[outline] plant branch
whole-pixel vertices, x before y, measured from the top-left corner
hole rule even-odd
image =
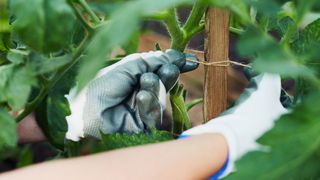
[[[17,123],[24,119],[25,117],[29,115],[44,98],[46,96],[48,89],[48,88],[49,87],[46,86],[42,87],[37,97],[31,102],[26,105],[25,108],[22,113],[19,114],[15,119]]]
[[[205,26],[205,25],[206,24],[202,23],[197,26],[198,27],[193,28],[193,30],[188,33],[186,33],[187,35],[187,39],[189,40],[194,36],[204,30]]]
[[[184,97],[185,91],[182,84],[177,83],[174,87],[170,92],[170,100],[172,108],[173,121],[172,132],[176,134],[181,134],[185,129],[189,129],[191,126],[190,120],[188,115],[186,105],[185,107],[185,102]]]
[[[48,92],[64,74],[72,67],[77,63],[79,58],[83,52],[85,48],[88,43],[88,35],[82,42],[74,54],[71,62],[58,70],[54,77],[51,78],[48,82],[42,83],[42,86],[38,95],[35,99],[26,105],[24,111],[21,113],[15,118],[16,122],[19,122],[32,112],[46,96],[48,93]]]
[[[207,5],[204,0],[200,0],[196,1],[190,14],[184,26],[183,27],[184,31],[189,32],[195,31],[194,30],[194,28],[198,27],[200,22],[206,11],[208,6]]]
[[[101,21],[100,20],[98,16],[94,13],[85,0],[78,0],[79,3],[86,12],[88,13],[92,20],[95,25],[100,24]]]
[[[186,104],[186,107],[187,111],[191,110],[193,107],[201,103],[203,103],[203,98],[199,98],[197,99],[196,99],[191,102]]]
[[[87,31],[92,32],[93,30],[93,29],[88,23],[82,15],[82,13],[75,7],[74,3],[73,3],[70,1],[68,1],[69,4],[73,10],[76,15],[76,16],[80,21],[81,23]]]
[[[230,32],[234,33],[235,34],[240,35],[244,33],[244,30],[242,29],[237,28],[233,27],[230,26],[229,28]]]
[[[180,43],[184,41],[184,34],[180,26],[179,22],[177,18],[176,10],[174,9],[170,9],[169,11],[168,9],[168,14],[166,18],[163,20],[171,37],[172,41],[171,42],[171,46],[172,48],[177,50],[182,51],[185,49],[184,43]]]
[[[192,37],[204,29],[204,23],[200,23],[207,8],[206,3],[204,3],[204,0],[198,0],[194,5],[193,9],[186,22],[182,29],[179,23],[175,9],[169,10],[167,17],[163,20],[171,37],[171,48],[177,50],[182,51],[186,48],[187,44]],[[185,102],[184,96],[182,92],[184,92],[183,86],[178,82],[170,92],[170,100],[172,108],[173,124],[173,133],[180,134],[186,127],[186,129],[190,128],[190,120],[187,112],[187,108]]]
[[[145,17],[143,17],[147,20],[151,20],[162,21],[166,19],[169,13],[166,9],[165,11],[162,11]]]

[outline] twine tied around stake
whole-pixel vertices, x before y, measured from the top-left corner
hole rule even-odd
[[[220,61],[213,62],[199,61],[194,60],[190,59],[185,59],[188,61],[204,65],[204,66],[208,66],[223,67],[227,67],[231,65],[229,64],[240,66],[242,67],[253,68],[249,65],[245,64],[230,60]]]

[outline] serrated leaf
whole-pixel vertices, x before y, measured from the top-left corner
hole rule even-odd
[[[254,63],[253,61],[253,66],[256,71],[263,72],[277,73],[283,75],[294,77],[301,76],[309,77],[313,75],[313,71],[307,67],[297,59],[281,45],[277,42],[269,35],[261,30],[254,27],[249,27],[247,31],[242,35],[237,46],[238,46],[238,50],[241,55],[250,56],[256,57]]]
[[[0,151],[2,151],[7,148],[12,148],[16,146],[17,142],[16,125],[15,120],[5,111],[6,110],[0,109],[0,127],[2,128],[0,132]]]
[[[319,53],[318,48],[320,44],[320,19],[317,19],[317,20],[308,25],[303,31],[300,35],[298,39],[291,44],[292,49],[299,55],[307,56],[306,57],[306,59],[311,60],[318,60],[316,59],[320,57]]]
[[[288,16],[287,16],[278,20],[278,25],[280,34],[282,38],[282,41],[287,41],[283,43],[291,43],[298,38],[298,28],[296,24],[293,19]]]
[[[72,57],[70,54],[66,54],[62,56],[55,57],[49,58],[43,56],[39,54],[34,54],[34,53],[29,56],[31,63],[32,66],[37,74],[42,74],[52,72],[64,66],[72,61]]]
[[[320,146],[320,138],[319,134],[320,130],[320,94],[318,93],[305,98],[301,104],[294,108],[292,113],[282,116],[275,124],[274,128],[261,137],[257,142],[268,147],[268,152],[258,151],[250,152],[242,158],[236,163],[238,171],[228,179],[310,179],[317,179],[320,174],[320,168],[319,164],[320,160],[320,156],[319,152]],[[259,166],[257,169],[257,163]]]
[[[65,135],[67,131],[67,122],[65,117],[71,114],[68,101],[65,96],[69,91],[74,84],[75,75],[77,66],[75,66],[64,75],[56,84],[53,88],[49,90],[47,98],[41,104],[36,111],[36,119],[39,125],[50,142],[54,146],[62,150],[64,150]]]
[[[67,44],[73,28],[75,17],[72,10],[68,5],[65,0],[56,0],[52,1],[44,0],[10,0],[10,8],[11,12],[16,18],[13,24],[13,32],[18,38],[22,43],[39,52],[48,53],[57,51],[65,47]]]
[[[31,69],[27,66],[23,67],[21,66],[17,66],[13,64],[8,65],[0,66],[0,102],[8,102],[8,103],[13,110],[13,111],[17,111],[21,109],[25,104],[27,101],[31,91],[32,86],[35,85],[36,81],[34,74]]]
[[[267,0],[242,0],[245,2],[249,5],[253,7],[260,13],[267,16],[275,16],[278,12],[280,10],[281,6],[277,1],[271,0],[273,1]]]
[[[166,131],[159,131],[155,129],[152,129],[151,132],[147,133],[142,131],[142,132],[135,134],[122,134],[118,133],[114,134],[101,134],[103,147],[106,150],[110,150],[134,146],[161,142],[165,141],[172,140],[174,139],[171,133],[170,133]]]
[[[24,61],[26,54],[24,54],[24,52],[19,50],[11,49],[7,54],[7,59],[11,62],[15,64],[22,64]]]

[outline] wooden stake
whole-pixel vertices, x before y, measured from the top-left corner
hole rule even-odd
[[[205,57],[206,61],[210,62],[223,61],[228,60],[229,44],[229,15],[228,11],[223,10],[216,8],[210,8],[207,13],[206,20],[206,29],[205,52]],[[206,66],[205,72],[204,103],[204,118],[206,122],[213,118],[218,116],[222,112],[226,109],[227,105],[227,67]]]

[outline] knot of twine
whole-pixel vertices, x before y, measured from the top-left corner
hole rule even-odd
[[[205,66],[223,67],[227,67],[231,65],[229,64],[240,66],[242,67],[253,68],[249,65],[245,64],[230,60],[220,61],[210,62],[202,61],[198,61],[191,59],[185,59],[188,61],[204,65]]]

